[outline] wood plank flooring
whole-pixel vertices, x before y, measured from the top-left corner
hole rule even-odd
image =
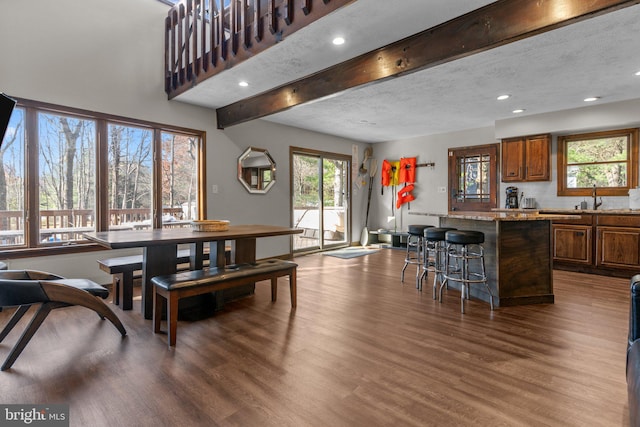
[[[153,335],[151,321],[141,319],[139,298],[134,303],[134,311],[115,310],[129,332],[124,340],[108,322],[99,320],[93,312],[77,307],[53,311],[9,372],[0,372],[0,403],[69,403],[71,426],[546,426],[628,426],[625,361],[628,320],[628,280],[554,270],[556,304],[501,308],[491,312],[487,303],[471,300],[464,315],[460,314],[459,292],[445,291],[442,305],[432,299],[429,284],[422,293],[416,291],[411,266],[404,285],[399,282],[404,253],[385,249],[367,256],[348,260],[315,254],[298,258],[298,309],[291,312],[287,279],[281,279],[276,304],[270,302],[269,282],[257,283],[256,295],[232,302],[211,318],[195,322],[179,321],[176,348],[168,349],[165,334]],[[25,324],[24,319],[0,346],[0,359],[4,359]],[[13,310],[0,311],[0,324],[4,324]]]

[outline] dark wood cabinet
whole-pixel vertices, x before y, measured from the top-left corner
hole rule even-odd
[[[591,265],[592,261],[592,226],[559,224],[554,223],[552,227],[553,231],[553,257],[554,261],[568,262],[580,264]]]
[[[596,216],[596,239],[597,239],[595,263],[596,267],[600,267],[620,269],[632,269],[634,272],[640,269],[640,216],[636,215],[612,215],[602,214]]]
[[[627,268],[638,269],[640,266],[640,228],[598,226],[597,231],[596,266],[616,268]]]
[[[555,268],[601,274],[610,274],[618,276],[628,276],[636,272],[640,272],[640,215],[588,214],[581,214],[570,220],[553,221],[553,259]]]
[[[551,136],[548,134],[540,135],[511,138],[502,140],[502,181],[507,182],[530,181],[550,181]]]
[[[524,175],[525,143],[524,139],[518,139],[502,140],[502,182],[516,181],[520,181],[524,180]]]

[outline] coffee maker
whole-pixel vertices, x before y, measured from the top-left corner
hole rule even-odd
[[[516,187],[510,186],[506,188],[506,197],[505,208],[510,209],[517,209],[518,207],[518,188]]]

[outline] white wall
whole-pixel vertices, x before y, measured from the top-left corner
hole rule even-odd
[[[583,133],[615,129],[640,127],[640,99],[619,102],[598,104],[581,108],[496,121],[495,128],[496,140],[513,136],[546,133],[552,133],[552,157],[551,162],[552,180],[547,182],[513,183],[528,197],[535,197],[539,207],[550,208],[572,208],[579,204],[585,198],[575,197],[557,197],[557,137],[562,135]],[[629,208],[628,196],[623,197],[603,197],[603,205],[598,209],[608,209]],[[586,198],[590,209],[592,205],[592,198]]]
[[[258,224],[289,225],[289,210],[288,147],[292,145],[350,154],[354,142],[261,121],[257,121],[220,131],[216,127],[215,111],[168,100],[163,88],[164,34],[164,19],[170,7],[156,0],[41,0],[3,2],[0,30],[0,91],[13,96],[111,114],[206,131],[207,191],[207,218],[229,219],[236,224]],[[238,157],[249,145],[268,149],[277,163],[278,182],[267,195],[250,195],[236,179],[236,162]],[[98,270],[95,260],[104,257],[113,256],[115,252],[88,252],[90,253],[8,260],[10,268],[30,268],[46,270],[70,277],[86,277],[108,284],[111,278]],[[258,242],[258,257],[274,256],[289,252],[289,238],[268,238]],[[354,229],[359,237],[362,192],[354,192]],[[219,194],[212,194],[212,184],[218,185]],[[360,154],[366,145],[358,143]]]
[[[206,131],[208,218],[226,218],[235,223],[261,223],[289,226],[289,145],[350,154],[355,142],[262,121],[254,121],[221,131],[216,128],[215,111],[168,100],[163,90],[164,22],[168,7],[156,0],[3,1],[3,22],[0,28],[0,90],[13,96]],[[490,127],[378,144],[374,145],[374,157],[378,160],[417,156],[420,163],[435,162],[435,168],[421,168],[417,170],[416,200],[410,204],[411,211],[447,212],[447,193],[437,193],[438,187],[447,187],[447,148],[492,143],[503,137],[543,132],[635,126],[640,122],[640,105],[637,101],[501,121]],[[249,145],[268,149],[277,163],[278,182],[267,195],[249,195],[236,179],[236,159]],[[108,284],[111,278],[98,270],[94,259],[114,255],[108,252],[8,260],[11,268],[38,268],[69,276],[86,277]],[[544,207],[573,207],[579,200],[555,197],[555,171],[551,182],[517,184],[526,195],[536,197]],[[374,185],[369,225],[371,229],[390,227],[386,220],[392,213],[390,189],[380,194],[380,175],[378,171]],[[357,241],[363,224],[367,188],[353,189],[352,239]],[[288,251],[288,239],[270,238],[258,242],[258,257],[283,254]],[[405,204],[397,216],[397,226],[405,229],[409,223],[434,223],[432,218],[409,215]],[[626,198],[605,198],[603,207],[626,206]],[[365,144],[357,143],[361,161]],[[211,194],[212,184],[218,185],[218,194]],[[501,198],[505,186],[501,183]]]
[[[447,193],[438,193],[436,188],[447,186],[447,148],[499,143],[502,138],[543,133],[552,133],[551,181],[535,182],[500,183],[498,207],[502,207],[504,202],[504,192],[507,186],[515,186],[527,197],[535,197],[538,208],[555,208],[572,209],[584,199],[581,197],[557,197],[557,135],[563,135],[613,129],[640,127],[640,99],[615,103],[604,104],[545,114],[541,114],[496,121],[495,126],[377,144],[374,147],[375,156],[381,159],[397,160],[402,157],[418,156],[418,163],[433,161],[437,164],[434,168],[421,168],[417,169],[416,199],[408,206],[404,205],[396,217],[398,229],[406,230],[408,224],[437,224],[436,217],[409,215],[409,211],[435,213],[446,213],[448,206]],[[391,191],[385,187],[384,197],[380,195],[380,183],[377,179],[377,188],[374,192],[376,206],[371,229],[380,228],[393,229],[393,222],[387,222],[387,217],[391,215]],[[603,204],[600,209],[629,208],[629,197],[603,197]],[[592,200],[587,197],[588,206],[592,207]]]
[[[372,207],[373,213],[370,223],[370,229],[384,228],[394,229],[394,221],[386,221],[395,213],[397,230],[405,230],[409,224],[418,224],[437,225],[437,218],[425,216],[409,215],[410,212],[446,213],[448,205],[448,148],[496,143],[493,126],[479,129],[467,130],[445,134],[426,136],[411,139],[374,144],[374,157],[378,158],[380,164],[384,159],[391,160],[398,160],[403,157],[417,157],[417,163],[435,163],[435,167],[420,167],[416,169],[416,179],[415,190],[411,193],[417,198],[409,204],[402,205],[400,209],[392,208],[392,187],[385,187],[382,195],[380,172],[377,177],[373,192]],[[443,186],[446,190],[443,194],[437,190]]]

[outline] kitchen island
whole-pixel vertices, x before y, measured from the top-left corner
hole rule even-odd
[[[494,297],[494,304],[500,307],[530,304],[554,303],[553,286],[553,267],[551,231],[551,221],[555,219],[571,218],[571,215],[516,212],[461,212],[442,214],[412,213],[412,215],[438,216],[440,227],[451,227],[461,230],[472,230],[484,232],[485,267],[489,286]],[[471,286],[471,297],[489,302],[489,295],[483,286]],[[452,282],[450,287],[460,290],[459,283]]]

